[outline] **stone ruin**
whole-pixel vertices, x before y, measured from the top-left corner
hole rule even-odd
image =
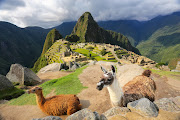
[[[175,72],[180,72],[180,61],[178,61],[176,67],[177,68],[171,71]]]

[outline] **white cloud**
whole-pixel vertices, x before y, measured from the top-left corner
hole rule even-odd
[[[144,20],[148,20],[156,16],[169,14],[173,12],[178,11],[180,10],[180,4],[179,0],[16,0],[16,2],[12,2],[15,0],[1,0],[0,5],[0,20],[5,21],[7,21],[17,25],[21,27],[32,26],[50,27],[61,24],[62,22],[69,21],[74,21],[78,19],[83,13],[87,11],[91,12],[96,21],[109,20],[129,19]]]

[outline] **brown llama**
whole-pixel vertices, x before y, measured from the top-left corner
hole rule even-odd
[[[42,91],[42,88],[37,86],[29,90],[28,91],[29,95],[31,93],[35,93],[36,95],[36,101],[40,109],[45,113],[49,115],[57,116],[64,115],[70,115],[81,109],[81,105],[79,99],[76,95],[61,95],[53,96],[48,98],[44,98]]]
[[[142,75],[137,76],[123,86],[123,88],[120,87],[118,78],[116,78],[115,68],[112,64],[111,67],[111,71],[109,72],[102,67],[101,68],[104,73],[103,77],[102,78],[97,84],[97,88],[98,90],[102,90],[105,87],[107,87],[108,91],[109,92],[111,101],[113,106],[121,106],[119,107],[127,106],[128,103],[139,99],[144,97],[150,99],[148,100],[154,101],[155,97],[155,93],[156,87],[155,82],[150,78],[149,77],[151,73],[151,71],[149,70],[145,70],[142,74]]]

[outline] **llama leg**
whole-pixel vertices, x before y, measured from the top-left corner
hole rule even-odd
[[[68,106],[67,113],[67,115],[70,115],[76,112],[81,109],[81,104],[70,103]]]
[[[77,111],[73,106],[69,106],[71,107],[68,107],[67,111],[67,115],[70,115],[76,112]]]

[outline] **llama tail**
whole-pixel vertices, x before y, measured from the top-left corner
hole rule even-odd
[[[150,76],[152,72],[151,70],[146,70],[141,74],[144,76],[150,77]]]

